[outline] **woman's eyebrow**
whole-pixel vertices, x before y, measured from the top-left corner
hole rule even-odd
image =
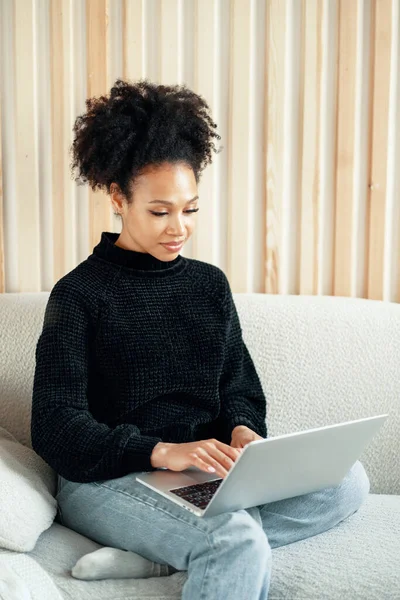
[[[168,205],[172,205],[175,203],[165,200],[160,200],[156,199],[148,202],[149,203],[159,203]],[[196,196],[192,199],[187,201],[186,204],[191,203],[198,199],[200,197]]]

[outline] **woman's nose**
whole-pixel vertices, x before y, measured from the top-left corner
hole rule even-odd
[[[177,219],[170,228],[171,232],[174,232],[174,235],[177,235],[177,237],[182,237],[185,233],[185,227],[183,223],[184,222],[179,219]]]

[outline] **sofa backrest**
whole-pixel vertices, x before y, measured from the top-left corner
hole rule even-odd
[[[267,402],[268,437],[385,413],[390,416],[360,457],[370,477],[372,491],[378,493],[400,493],[400,355],[400,305],[369,300],[326,296],[291,296],[292,295],[250,294],[233,294],[242,327],[243,335],[261,381]],[[0,294],[0,424],[26,445],[31,446],[30,433],[31,399],[35,366],[35,347],[42,329],[44,313],[49,292],[33,293],[12,293]]]
[[[245,340],[260,376],[267,402],[268,437],[388,413],[389,417],[359,457],[370,477],[372,493],[400,493],[400,304],[346,297],[249,294],[236,294],[235,299]]]
[[[35,354],[36,344],[42,329],[44,313],[50,292],[40,292],[38,293],[10,293],[0,294],[0,425],[9,431],[22,443],[31,447],[30,430],[30,416],[33,382],[35,367]]]

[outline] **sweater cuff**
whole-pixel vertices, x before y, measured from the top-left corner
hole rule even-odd
[[[139,439],[131,436],[126,445],[124,451],[124,462],[129,468],[129,472],[140,471],[153,471],[157,469],[151,463],[150,458],[154,448],[158,443],[164,441],[160,438],[151,436],[142,436]]]
[[[259,433],[258,429],[252,421],[245,417],[241,417],[238,415],[228,418],[225,422],[225,432],[227,436],[231,439],[232,432],[235,427],[241,425],[247,426],[250,429],[263,437],[266,437],[260,433]]]

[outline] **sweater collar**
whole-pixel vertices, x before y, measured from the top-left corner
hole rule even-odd
[[[114,245],[120,234],[112,232],[104,231],[101,235],[101,241],[93,248],[93,255],[105,261],[121,266],[130,268],[135,273],[146,276],[174,274],[181,271],[186,264],[186,259],[179,254],[174,260],[168,261],[162,261],[150,254],[122,248]]]

